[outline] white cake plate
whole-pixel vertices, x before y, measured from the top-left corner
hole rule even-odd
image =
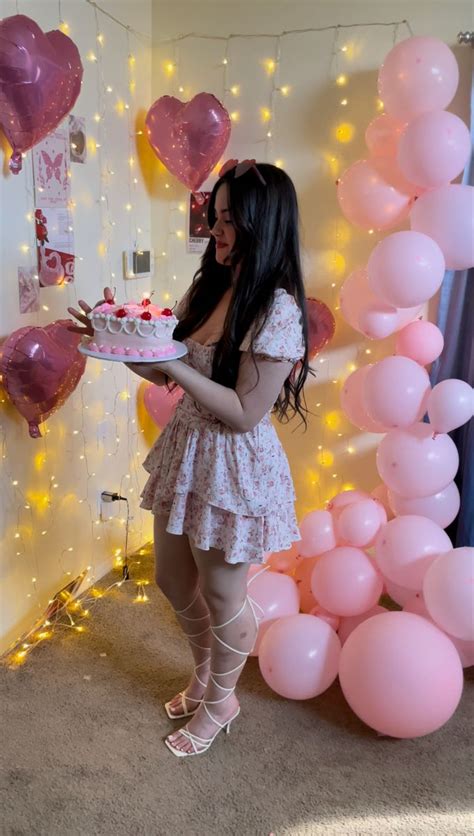
[[[175,347],[175,353],[160,357],[148,357],[124,355],[112,354],[93,351],[89,349],[88,344],[92,341],[92,337],[83,341],[78,347],[79,352],[84,355],[97,359],[107,361],[127,363],[159,363],[182,358],[188,354],[188,350],[185,344],[174,339],[169,342]]]

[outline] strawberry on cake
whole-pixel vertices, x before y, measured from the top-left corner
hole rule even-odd
[[[139,303],[131,301],[121,305],[116,304],[113,299],[96,307],[87,315],[91,322],[94,332],[93,340],[88,344],[89,351],[140,358],[164,357],[176,354],[176,348],[172,340],[173,333],[178,321],[170,308],[158,308],[147,296]]]

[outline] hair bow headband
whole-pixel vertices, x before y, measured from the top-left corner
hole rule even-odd
[[[266,186],[267,185],[265,180],[257,167],[255,159],[247,159],[240,162],[236,159],[229,159],[222,167],[219,172],[219,177],[222,177],[234,168],[234,180],[251,170],[255,173],[262,184]]]

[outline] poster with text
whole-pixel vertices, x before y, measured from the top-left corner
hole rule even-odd
[[[74,239],[71,213],[66,207],[60,208],[46,208],[42,207],[35,210],[35,224],[37,245],[38,267],[39,280],[40,286],[49,286],[65,284],[74,280]]]
[[[189,197],[189,217],[187,243],[187,252],[202,254],[205,250],[208,244],[210,237],[210,231],[208,226],[207,217],[208,208],[211,192],[201,192],[198,197],[192,194]]]

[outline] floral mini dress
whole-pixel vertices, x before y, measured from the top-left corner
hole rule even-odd
[[[141,507],[168,517],[166,529],[171,534],[186,534],[199,549],[215,548],[224,551],[226,563],[263,563],[268,553],[290,548],[293,542],[301,539],[294,509],[295,492],[288,461],[268,412],[254,429],[248,432],[235,432],[185,393],[179,402],[173,417],[163,431],[144,461],[144,467],[150,475],[143,490]],[[283,289],[277,289],[267,321],[261,333],[253,342],[254,353],[259,356],[296,363],[303,357],[305,351],[300,310],[294,298]],[[202,345],[189,338],[184,338],[188,353],[182,360],[210,379],[215,345]],[[240,351],[248,351],[252,337],[250,328],[240,347]]]

